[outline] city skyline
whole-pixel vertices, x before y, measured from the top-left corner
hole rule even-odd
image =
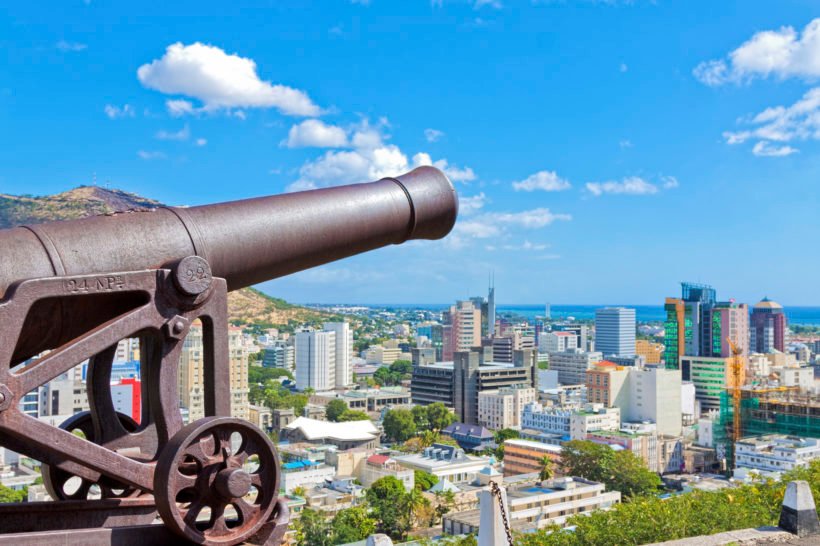
[[[0,121],[5,128],[0,153],[0,193],[50,194],[95,181],[177,205],[192,205],[373,179],[432,162],[449,173],[461,197],[461,216],[453,234],[442,241],[387,249],[263,284],[263,290],[295,302],[447,302],[485,291],[487,272],[494,271],[501,302],[662,305],[681,279],[703,279],[728,297],[753,304],[767,295],[787,306],[820,305],[820,295],[807,272],[818,266],[802,237],[819,226],[811,197],[817,172],[815,119],[820,103],[816,80],[820,24],[807,1],[779,2],[776,15],[762,2],[693,3],[655,2],[419,2],[405,5],[401,16],[387,2],[372,2],[223,6],[184,2],[173,9],[148,5],[138,17],[98,2],[77,0],[44,13],[29,5],[10,6],[1,27],[7,53],[0,82]]]

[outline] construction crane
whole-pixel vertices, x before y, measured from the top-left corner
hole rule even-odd
[[[736,442],[741,439],[742,432],[741,427],[741,388],[745,382],[746,368],[746,363],[743,348],[736,343],[730,338],[726,337],[730,347],[732,355],[729,361],[729,373],[727,389],[731,391],[733,406],[733,427],[731,432],[732,448],[731,446],[732,460],[732,467],[734,464],[734,452],[736,448]]]

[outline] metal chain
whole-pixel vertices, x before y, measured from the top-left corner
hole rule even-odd
[[[507,537],[509,546],[514,546],[513,536],[508,519],[504,504],[503,503],[501,490],[496,482],[492,481],[490,483],[491,494],[497,498],[498,503],[500,510],[503,523]]]

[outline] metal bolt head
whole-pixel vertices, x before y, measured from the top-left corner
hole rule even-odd
[[[212,274],[211,269],[208,263],[205,259],[198,256],[190,256],[181,260],[175,267],[173,276],[174,282],[178,289],[186,295],[191,296],[196,296],[203,293],[210,287],[212,280]]]
[[[178,320],[173,323],[173,331],[175,334],[179,334],[183,332],[185,325],[182,321]]]
[[[0,383],[0,411],[3,411],[7,409],[12,406],[13,400],[13,395],[6,385]]]

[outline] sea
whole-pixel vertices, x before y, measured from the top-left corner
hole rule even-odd
[[[636,309],[636,321],[641,322],[663,322],[665,318],[664,306],[618,304],[600,305],[563,305],[553,304],[550,309],[552,320],[572,317],[577,320],[594,320],[595,310],[604,307],[619,306],[632,308]],[[789,324],[820,325],[820,307],[807,307],[783,307]],[[496,313],[514,315],[532,320],[538,317],[542,319],[545,315],[545,305],[504,305],[498,304]],[[419,309],[433,311],[441,311],[448,308],[450,304],[369,304],[362,307],[386,309]]]

